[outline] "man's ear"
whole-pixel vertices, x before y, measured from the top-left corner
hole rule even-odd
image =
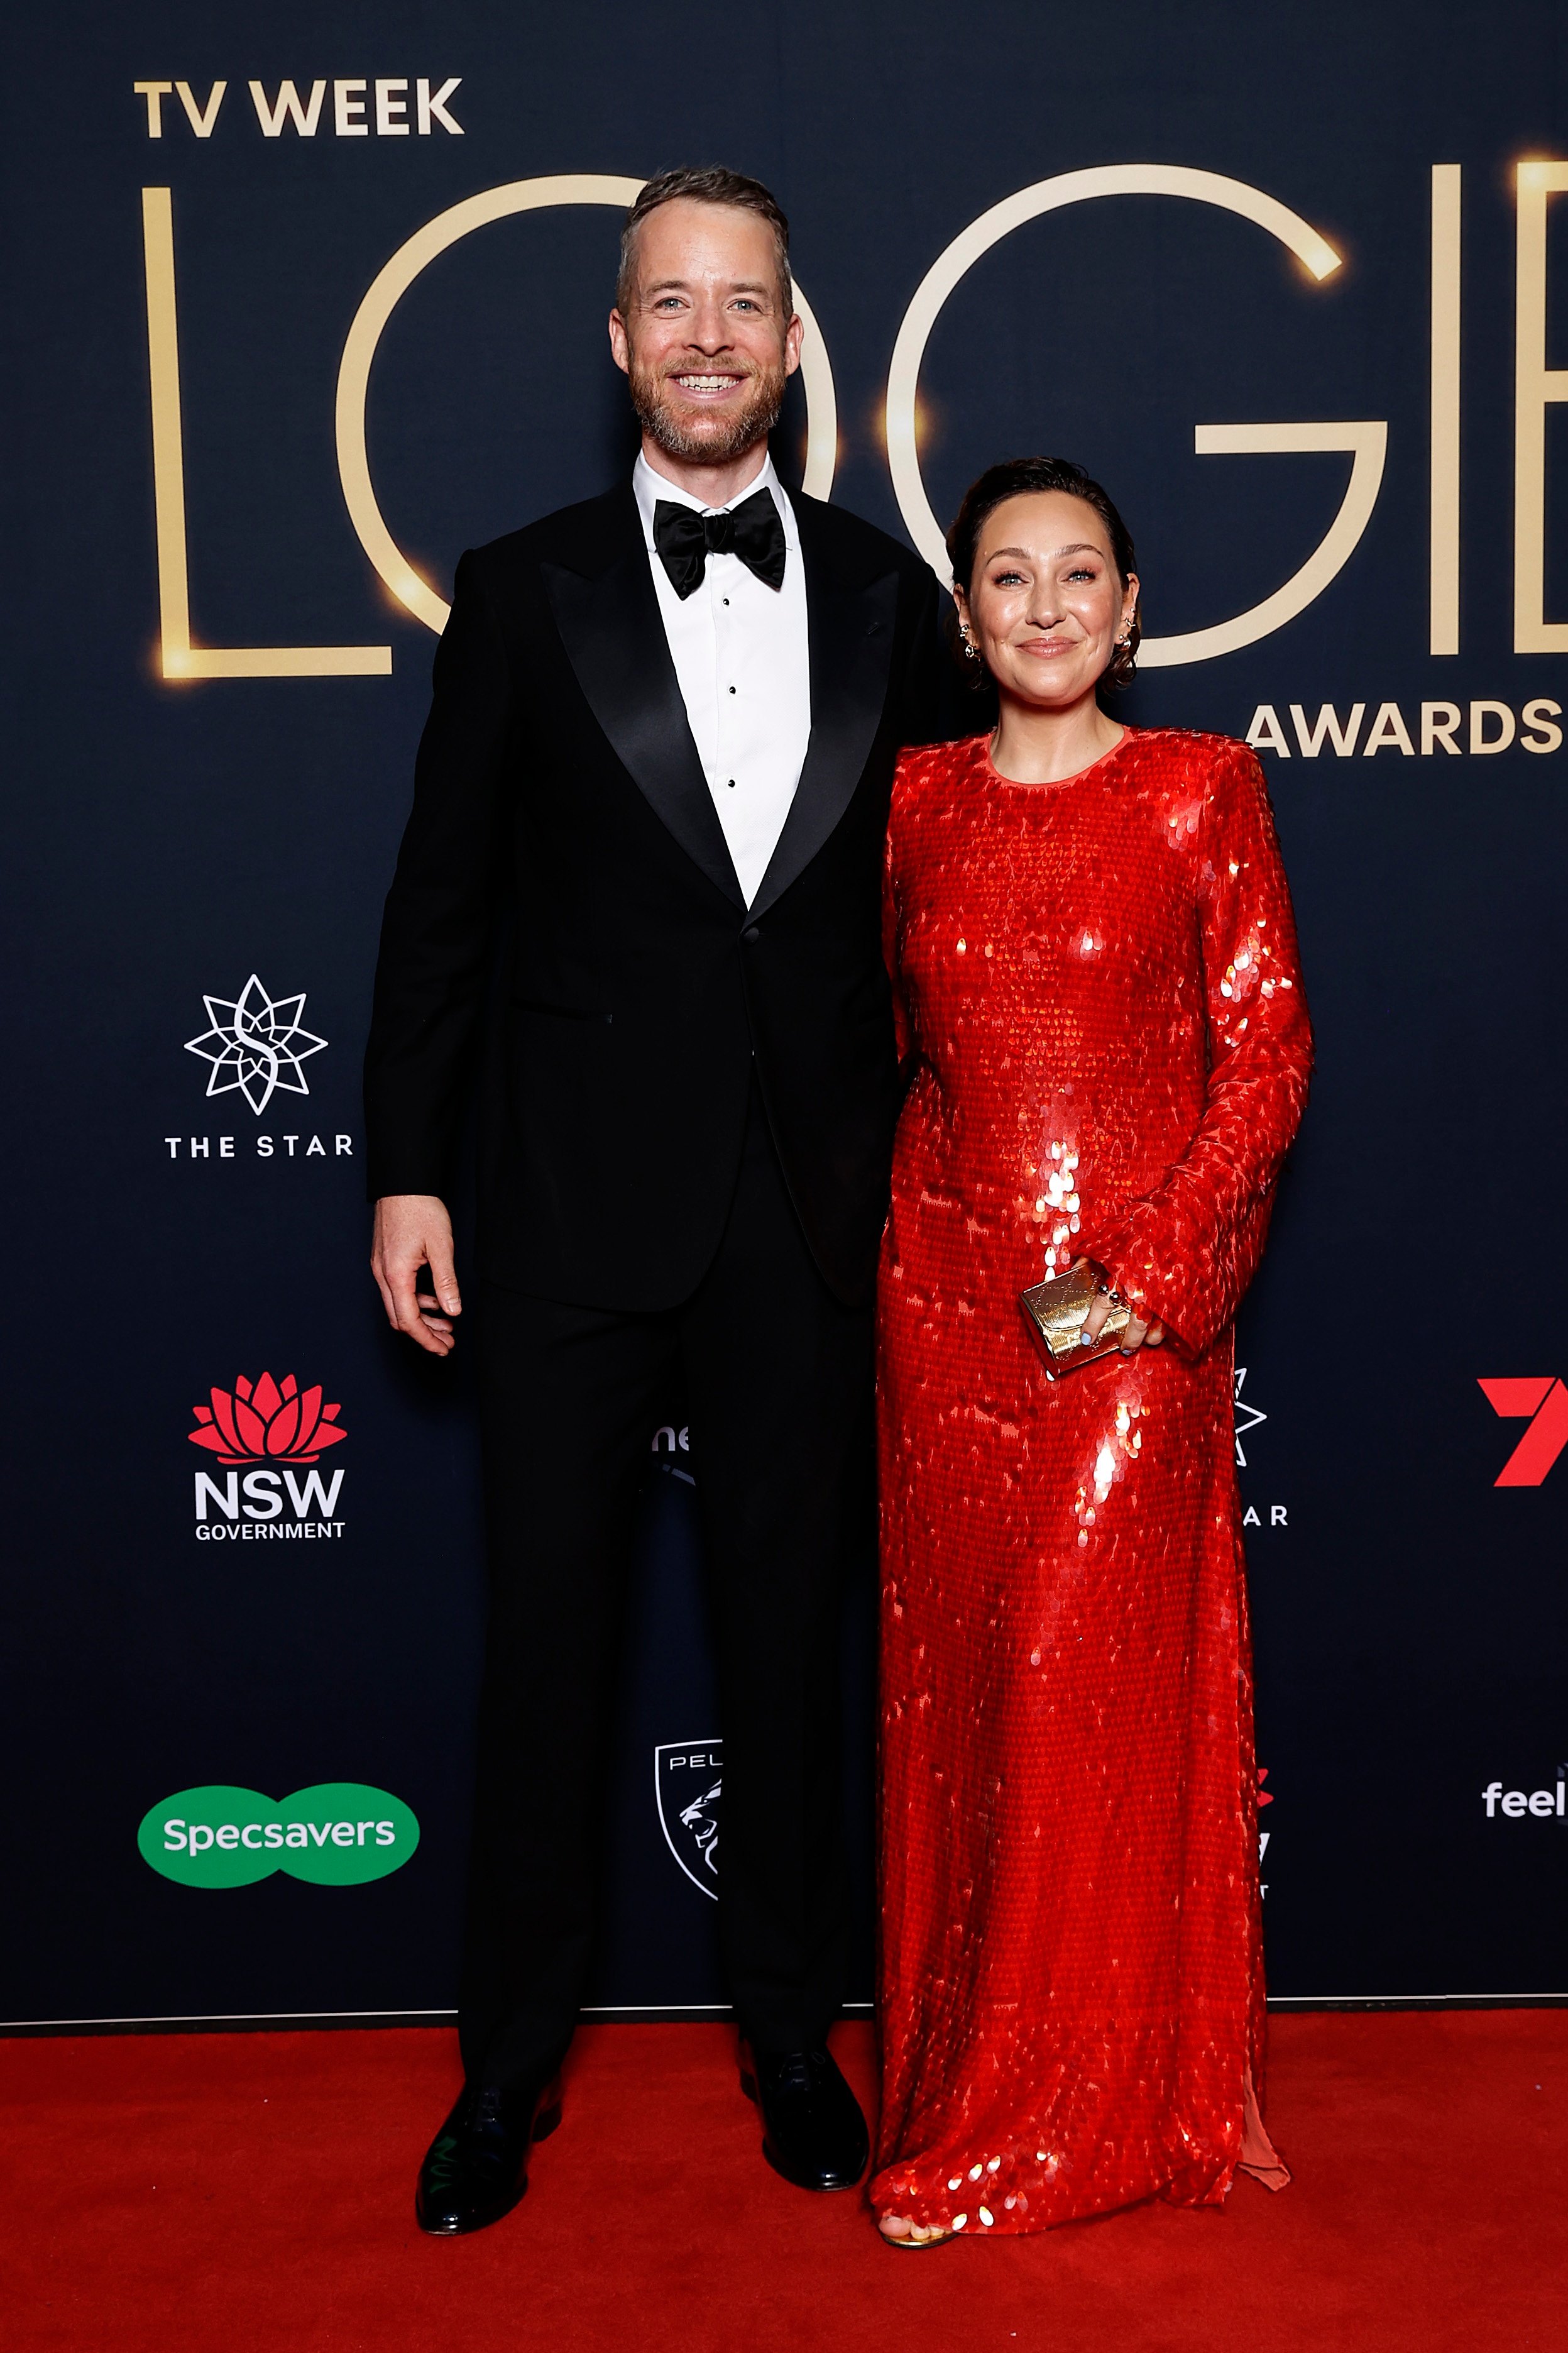
[[[625,321],[618,309],[612,309],[608,320],[608,332],[612,355],[617,367],[624,373],[629,373],[630,340]]]

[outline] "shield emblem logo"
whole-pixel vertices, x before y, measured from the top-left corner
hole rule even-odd
[[[654,1751],[657,1808],[660,1827],[670,1852],[685,1875],[707,1896],[717,1901],[719,1807],[721,1791],[721,1741],[714,1739],[658,1745]]]

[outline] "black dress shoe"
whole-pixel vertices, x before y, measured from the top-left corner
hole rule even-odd
[[[742,2087],[761,2107],[764,2129],[763,2150],[769,2163],[787,2180],[804,2189],[824,2191],[852,2188],[863,2175],[869,2157],[868,2129],[857,2099],[828,2052],[819,2048],[771,2056],[742,2045]]]
[[[431,2235],[457,2235],[478,2231],[500,2219],[518,2203],[527,2189],[527,2162],[531,2146],[553,2131],[561,2119],[561,2094],[558,2077],[535,2096],[467,2085],[424,2159],[416,2189],[416,2211],[419,2228]]]

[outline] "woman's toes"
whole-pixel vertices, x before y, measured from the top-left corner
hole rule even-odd
[[[895,2242],[920,2246],[952,2234],[942,2226],[922,2226],[907,2217],[892,2215],[879,2218],[878,2228],[884,2237]]]

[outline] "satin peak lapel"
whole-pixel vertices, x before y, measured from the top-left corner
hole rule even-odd
[[[751,911],[753,920],[778,901],[827,840],[853,798],[877,734],[886,701],[898,604],[898,574],[893,570],[849,586],[824,558],[810,506],[795,501],[807,595],[812,723],[806,755],[790,810]]]
[[[668,644],[630,491],[625,500],[632,528],[616,533],[620,543],[605,569],[591,577],[562,565],[542,563],[542,578],[563,642],[584,696],[616,754],[661,821],[696,865],[740,911],[745,903],[691,733]]]

